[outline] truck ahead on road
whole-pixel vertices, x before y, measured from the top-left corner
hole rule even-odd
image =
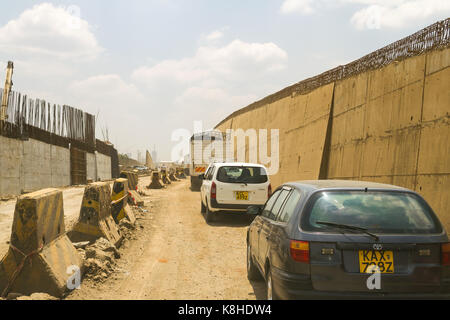
[[[171,169],[171,168],[175,167],[175,165],[173,161],[160,161],[159,164],[159,169],[164,168],[167,170]]]
[[[220,131],[212,130],[199,133],[197,133],[192,136],[190,140],[190,164],[189,162],[191,185],[191,190],[200,190],[202,183],[200,176],[205,173],[210,163],[217,161],[222,161],[225,154],[225,149],[224,134]],[[218,144],[211,145],[216,142]]]

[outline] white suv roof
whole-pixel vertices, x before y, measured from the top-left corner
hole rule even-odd
[[[237,162],[219,162],[215,163],[212,163],[211,166],[213,165],[220,166],[231,166],[240,167],[244,166],[259,167],[265,168],[265,166],[260,164],[249,163]]]

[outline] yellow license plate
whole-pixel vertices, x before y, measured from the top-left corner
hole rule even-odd
[[[371,273],[375,272],[380,273],[394,273],[394,258],[393,251],[385,251],[363,250],[359,250],[359,257],[360,273]]]
[[[248,200],[248,192],[242,192],[238,191],[237,193],[236,191],[236,200]]]

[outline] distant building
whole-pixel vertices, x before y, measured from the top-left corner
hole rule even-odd
[[[142,153],[139,149],[137,152],[137,158],[138,162],[142,163],[144,162],[143,159]]]
[[[149,152],[147,150],[146,152],[146,159],[145,164],[148,168],[153,169],[155,168],[155,165],[151,156]]]
[[[156,150],[153,150],[151,154],[151,155],[153,162],[158,162],[158,159]]]

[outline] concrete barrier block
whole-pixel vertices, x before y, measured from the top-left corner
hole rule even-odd
[[[129,207],[128,202],[129,193],[128,186],[128,180],[126,179],[120,178],[115,180],[113,187],[112,194],[112,216],[117,225],[122,219],[126,218],[133,224],[135,224],[136,220],[135,216],[131,208]]]
[[[122,171],[120,174],[120,178],[123,178],[128,180],[128,184],[129,190],[137,190],[139,180],[138,179],[138,175],[135,173],[128,171]]]
[[[132,205],[137,206],[144,206],[144,201],[137,191],[131,190],[129,192],[130,196],[129,197],[129,203],[130,201]]]
[[[77,267],[82,273],[82,261],[76,250],[65,233],[63,202],[62,192],[55,189],[46,189],[20,197],[17,202],[15,210],[9,251],[0,263],[0,294],[4,296],[11,291],[27,295],[37,292],[43,292],[60,298],[68,291],[67,282],[70,275],[67,271],[69,267]]]
[[[160,189],[164,188],[164,185],[162,181],[161,180],[161,176],[159,171],[154,171],[152,174],[152,180],[150,184],[147,188],[150,189]]]
[[[79,219],[68,235],[72,242],[94,241],[101,237],[104,237],[116,246],[120,245],[123,238],[112,217],[111,212],[111,190],[109,183],[101,182],[96,183],[92,183],[85,188]]]

